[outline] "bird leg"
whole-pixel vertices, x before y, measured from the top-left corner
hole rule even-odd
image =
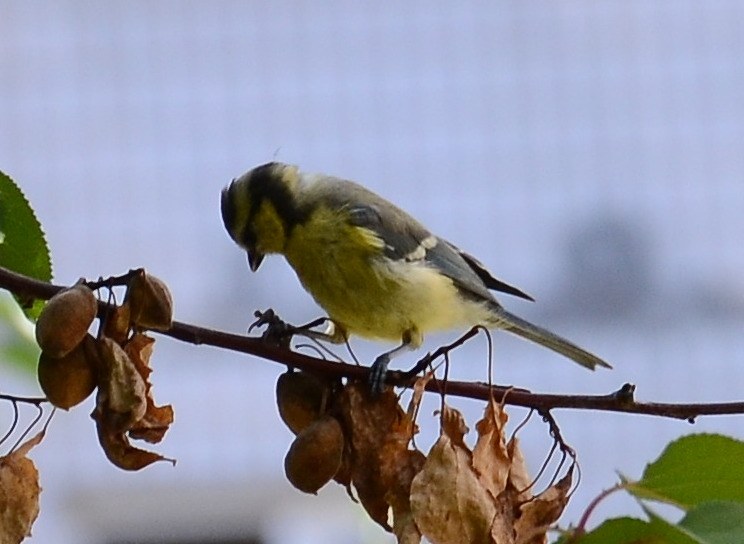
[[[370,386],[372,395],[375,396],[381,393],[384,388],[388,366],[392,359],[401,354],[416,348],[417,346],[412,341],[411,334],[405,333],[401,344],[395,348],[378,356],[371,366],[368,379]]]

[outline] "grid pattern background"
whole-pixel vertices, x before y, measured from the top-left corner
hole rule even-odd
[[[145,266],[172,286],[180,320],[243,331],[254,308],[274,307],[288,320],[305,321],[319,313],[281,259],[267,262],[259,275],[249,276],[243,259],[224,234],[218,212],[219,191],[233,176],[272,158],[356,180],[399,203],[440,234],[480,257],[497,275],[537,296],[537,306],[504,299],[516,312],[545,323],[606,357],[617,366],[614,372],[587,374],[544,351],[497,334],[497,381],[549,392],[604,393],[632,381],[645,399],[673,401],[733,400],[740,396],[744,361],[744,5],[738,1],[396,2],[145,1],[95,2],[39,0],[3,3],[0,14],[0,167],[22,185],[47,231],[59,283]],[[178,468],[154,467],[143,474],[119,474],[102,459],[85,407],[57,419],[37,457],[46,491],[33,542],[168,542],[167,535],[200,530],[203,541],[253,532],[262,542],[380,542],[356,512],[342,531],[314,505],[343,498],[325,489],[320,499],[297,496],[281,478],[281,459],[290,439],[274,415],[272,394],[277,368],[231,355],[162,341],[155,356],[158,397],[176,405],[178,422],[161,449],[179,459]],[[633,476],[673,437],[691,431],[722,431],[742,437],[738,419],[701,420],[694,428],[674,422],[596,414],[561,413],[558,417],[568,439],[581,455],[585,479],[568,512],[573,521],[588,499],[614,482],[616,469]],[[451,372],[454,379],[485,379],[482,345],[467,349]],[[545,451],[545,429],[534,423],[524,438],[534,467]],[[283,521],[276,501],[305,513],[303,520]],[[3,383],[35,394],[35,385],[20,375]],[[599,516],[628,511],[629,504],[611,504]],[[360,353],[370,357],[381,347],[359,343]],[[144,489],[153,503],[137,503]]]

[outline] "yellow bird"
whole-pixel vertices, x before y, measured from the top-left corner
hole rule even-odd
[[[524,292],[493,277],[479,261],[431,232],[400,208],[356,183],[327,175],[302,172],[296,166],[273,162],[256,167],[235,179],[222,191],[221,208],[224,224],[231,238],[247,252],[250,269],[255,272],[266,254],[282,254],[294,270],[303,286],[328,314],[332,324],[323,336],[333,342],[344,342],[350,333],[369,338],[401,342],[397,347],[380,355],[372,365],[370,379],[374,389],[381,388],[390,359],[403,352],[420,347],[425,332],[453,329],[464,329],[479,325],[494,329],[504,329],[555,351],[590,369],[598,366],[611,368],[608,363],[573,343],[504,309],[489,291],[494,290],[531,300]]]

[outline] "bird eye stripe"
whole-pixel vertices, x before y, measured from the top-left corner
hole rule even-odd
[[[232,235],[235,229],[236,217],[236,203],[233,197],[233,191],[234,183],[232,183],[223,189],[221,195],[221,210],[224,224],[229,233]]]

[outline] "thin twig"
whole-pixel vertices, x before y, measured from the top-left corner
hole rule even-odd
[[[570,409],[593,410],[648,415],[694,421],[698,416],[744,414],[744,401],[717,403],[667,403],[639,402],[634,399],[634,386],[626,384],[616,391],[607,395],[567,395],[534,393],[528,390],[499,386],[490,386],[484,383],[448,381],[447,386],[447,395],[484,400],[492,398],[498,402],[535,409],[541,412],[558,409]],[[356,380],[367,380],[369,368],[350,364],[323,360],[305,355],[267,343],[259,339],[175,321],[170,330],[160,333],[178,340],[197,345],[208,345],[252,355],[313,373],[336,378],[344,377]],[[41,299],[48,299],[64,288],[24,276],[0,267],[0,287],[17,294],[26,295]],[[388,383],[403,386],[409,385],[411,380],[404,372],[388,372]],[[99,302],[99,315],[110,310],[110,306],[104,302]],[[438,385],[432,381],[425,388],[429,391],[438,391]],[[424,367],[443,352],[437,350],[429,357]],[[472,330],[456,342],[465,341],[478,331]]]

